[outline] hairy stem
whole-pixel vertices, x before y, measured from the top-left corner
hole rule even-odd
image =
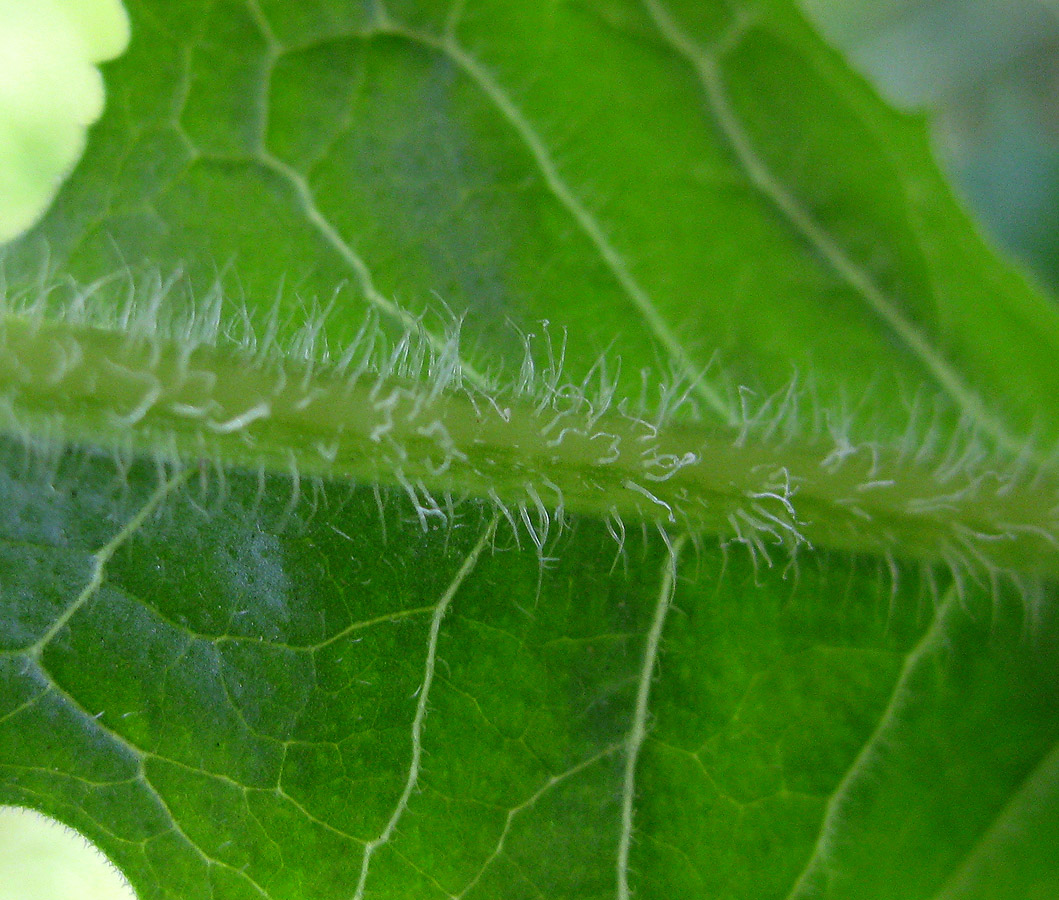
[[[385,359],[348,358],[327,363],[153,337],[133,337],[115,330],[8,314],[0,318],[0,388],[12,430],[140,452],[405,487],[425,516],[443,514],[433,497],[452,493],[493,499],[513,518],[517,512],[537,540],[559,510],[662,523],[687,531],[735,537],[767,555],[771,545],[812,545],[917,558],[958,560],[984,567],[1059,572],[1059,485],[1050,472],[1019,473],[1014,465],[985,462],[973,437],[936,455],[921,447],[854,446],[841,434],[774,441],[769,423],[748,419],[739,430],[721,431],[654,412],[630,409],[605,391],[592,399],[581,387],[555,382],[529,390],[489,393],[461,386],[459,364],[436,356],[412,367],[407,344]]]

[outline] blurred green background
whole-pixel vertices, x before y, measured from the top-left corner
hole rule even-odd
[[[803,7],[825,33],[894,105],[906,110],[928,112],[939,160],[992,239],[1033,273],[1040,284],[1059,295],[1059,0],[801,0]]]

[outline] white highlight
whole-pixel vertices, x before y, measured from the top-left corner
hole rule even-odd
[[[271,413],[271,407],[269,403],[263,401],[242,413],[224,422],[208,422],[207,427],[219,434],[228,434],[239,431],[254,422],[268,417]]]
[[[76,898],[80,900],[137,900],[131,887],[111,861],[82,834],[45,815],[22,807],[0,806],[0,896],[8,900],[55,900],[59,898]]]

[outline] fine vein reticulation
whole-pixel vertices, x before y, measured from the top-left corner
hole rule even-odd
[[[366,888],[371,860],[375,852],[390,840],[407,806],[418,781],[422,756],[422,736],[437,660],[437,648],[442,622],[457,592],[492,539],[498,521],[494,518],[465,560],[453,580],[436,605],[430,625],[423,680],[419,688],[417,704],[411,731],[411,758],[405,785],[391,814],[381,833],[365,845],[360,873],[353,900],[362,900]]]
[[[25,652],[37,660],[45,648],[87,602],[93,598],[103,583],[107,564],[114,555],[159,508],[168,496],[187,481],[191,473],[191,469],[186,469],[160,484],[145,504],[118,532],[111,540],[94,554],[90,579],[80,593],[31,647],[27,648]]]
[[[369,303],[407,329],[405,338],[381,355],[356,343],[335,357],[255,345],[227,346],[213,333],[204,340],[133,329],[128,332],[10,312],[0,320],[0,408],[14,431],[195,463],[161,484],[143,510],[96,556],[89,583],[30,653],[35,657],[97,591],[113,551],[174,491],[208,464],[274,471],[395,486],[407,491],[424,525],[448,517],[455,497],[489,498],[497,508],[492,522],[436,605],[399,614],[432,614],[411,730],[411,755],[403,788],[382,831],[365,845],[354,898],[364,898],[372,858],[396,833],[420,780],[423,740],[442,624],[456,594],[491,540],[501,515],[528,535],[543,556],[550,528],[571,511],[609,517],[617,540],[628,522],[660,524],[663,535],[711,533],[744,544],[757,559],[811,545],[947,561],[955,566],[1056,570],[1059,493],[1054,475],[1037,463],[1033,449],[1006,431],[886,297],[763,166],[730,109],[716,61],[681,34],[658,0],[645,0],[663,35],[698,71],[712,111],[749,178],[923,363],[947,395],[978,424],[940,448],[932,435],[911,430],[903,439],[881,445],[854,441],[840,422],[798,413],[799,394],[793,390],[752,410],[731,408],[694,365],[601,224],[565,181],[538,133],[490,72],[456,42],[453,30],[463,4],[452,5],[445,38],[413,37],[440,50],[486,93],[531,150],[549,188],[582,229],[685,380],[635,402],[617,397],[612,383],[566,383],[561,372],[531,373],[516,384],[498,386],[465,363],[454,340],[424,331],[412,316],[378,292],[365,261],[321,213],[305,175],[262,150],[261,161],[294,188],[306,219],[354,272]],[[514,819],[553,787],[620,749],[625,753],[616,873],[618,900],[630,898],[629,865],[634,838],[637,763],[648,731],[650,694],[682,549],[689,537],[671,541],[639,669],[627,739],[550,778],[534,795],[509,810],[494,849],[458,897],[464,896],[502,853]],[[841,783],[828,807],[819,842],[793,897],[827,860],[830,834],[841,813],[844,792],[873,753],[874,736]],[[146,777],[140,752],[119,738],[119,745],[140,756],[139,775],[181,835],[208,866],[221,865],[188,838]],[[375,2],[378,32],[403,33]],[[267,890],[234,867],[230,872],[263,898]],[[906,661],[906,673],[934,637],[933,631]],[[45,691],[61,693],[49,677]]]
[[[152,805],[164,817],[172,834],[200,860],[207,870],[215,868],[224,870],[263,900],[269,900],[270,894],[252,875],[225,862],[208,853],[182,826],[163,795],[148,777],[145,763],[149,759],[164,759],[160,755],[135,744],[129,739],[105,724],[100,713],[92,713],[49,672],[43,656],[44,651],[63,629],[68,628],[75,615],[95,597],[105,581],[107,565],[117,552],[129,542],[159,510],[168,498],[188,480],[192,470],[186,469],[161,482],[138,510],[115,534],[112,538],[92,555],[93,562],[88,581],[73,600],[34,643],[11,654],[25,659],[25,673],[30,679],[39,683],[42,689],[10,714],[18,714],[50,697],[58,698],[61,704],[73,712],[86,728],[114,746],[120,755],[134,761],[134,780],[142,786]]]
[[[872,764],[878,759],[896,719],[901,715],[902,706],[909,701],[909,683],[918,667],[935,652],[944,641],[944,626],[951,609],[958,601],[958,592],[954,589],[948,592],[936,610],[933,621],[920,640],[907,655],[889,701],[874,730],[830,796],[817,838],[811,854],[787,896],[786,900],[800,900],[814,896],[821,880],[826,874],[851,794],[862,780],[870,780]]]

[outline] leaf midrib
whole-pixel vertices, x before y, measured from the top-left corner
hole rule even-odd
[[[6,394],[13,426],[27,435],[56,432],[58,438],[222,467],[233,465],[303,477],[315,476],[400,487],[408,493],[421,520],[446,519],[453,498],[469,496],[492,501],[517,532],[526,533],[542,553],[551,528],[562,527],[564,510],[632,522],[658,522],[670,529],[734,537],[767,561],[773,544],[789,553],[803,543],[868,553],[940,560],[976,567],[1059,571],[1059,487],[1051,470],[1009,474],[968,435],[963,455],[954,444],[942,459],[924,458],[905,449],[851,444],[847,435],[812,434],[793,414],[794,403],[750,413],[738,431],[719,430],[695,421],[690,409],[640,410],[615,397],[614,384],[570,385],[560,381],[492,393],[465,383],[455,334],[440,352],[417,332],[408,332],[392,354],[373,355],[374,339],[348,349],[341,364],[294,358],[273,347],[208,344],[9,313],[0,316],[0,393]]]

